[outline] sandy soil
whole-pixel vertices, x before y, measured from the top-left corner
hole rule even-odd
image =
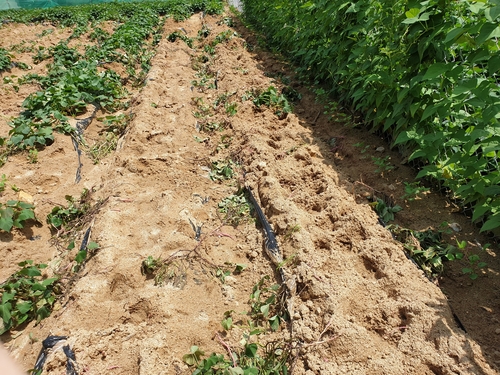
[[[252,287],[266,274],[278,281],[273,264],[263,251],[263,236],[259,226],[249,220],[234,228],[225,221],[217,204],[236,191],[244,179],[252,187],[277,235],[283,256],[294,260],[285,266],[297,285],[292,325],[283,324],[278,332],[261,337],[261,341],[288,340],[299,345],[293,374],[495,374],[500,361],[498,342],[500,335],[499,262],[493,252],[480,255],[489,265],[474,283],[461,273],[462,264],[451,265],[439,282],[431,282],[405,255],[402,247],[378,221],[364,194],[371,189],[386,193],[405,209],[397,214],[397,223],[417,230],[437,226],[444,221],[459,223],[463,230],[455,236],[469,241],[468,253],[477,251],[473,241],[486,242],[453,205],[434,192],[415,202],[402,201],[403,182],[412,180],[415,175],[379,137],[330,119],[309,89],[296,81],[285,63],[256,47],[256,39],[242,25],[235,25],[239,35],[216,46],[216,57],[205,64],[218,76],[217,88],[200,89],[192,84],[197,72],[193,68],[202,50],[191,49],[182,41],[161,40],[145,88],[133,93],[133,119],[116,152],[95,165],[85,156],[81,182],[75,185],[76,157],[70,138],[57,134],[54,144],[39,152],[37,164],[30,164],[24,154],[13,155],[0,171],[12,184],[33,197],[40,222],[1,236],[0,280],[6,279],[25,258],[48,263],[54,272],[75,255],[55,246],[45,218],[55,204],[64,205],[64,195],[79,196],[83,188],[91,189],[93,202],[104,202],[94,217],[91,239],[102,246],[78,274],[50,317],[38,324],[31,323],[1,338],[26,370],[32,367],[47,334],[68,335],[82,374],[171,374],[190,373],[182,358],[194,344],[208,352],[226,352],[215,336],[225,311],[246,312]],[[291,76],[291,85],[303,95],[291,114],[280,120],[271,109],[259,108],[241,98],[248,91],[283,85],[274,76]],[[37,36],[49,26],[8,25],[0,28],[2,48],[33,39],[36,45],[51,46],[71,32],[60,28],[45,36]],[[0,136],[8,134],[8,120],[19,113],[22,100],[37,87],[23,84],[17,93],[10,84],[0,83]],[[224,132],[199,132],[200,122],[194,115],[201,100],[210,105],[223,93],[233,93],[227,101],[237,103],[237,113],[230,117],[221,105],[212,109],[212,117],[227,124]],[[176,255],[174,282],[159,286],[141,273],[141,262],[149,256],[165,258]],[[216,18],[195,16],[181,24],[166,21],[165,36],[182,27],[193,38],[204,25],[212,30],[205,43],[229,28]],[[211,181],[208,170],[212,162],[229,158],[240,163],[236,177],[222,182]],[[248,265],[241,274],[228,276],[223,284],[214,271],[226,263]],[[388,156],[395,169],[382,175],[368,156]],[[65,374],[63,357],[58,352],[47,364],[46,373]],[[244,328],[234,328],[223,339],[237,349]],[[33,65],[30,52],[16,52],[16,59],[32,65],[34,72],[43,72],[45,64]],[[96,134],[101,124],[96,120],[86,132]],[[468,332],[458,328],[449,305]],[[368,146],[366,156],[354,144],[361,142]],[[21,76],[26,73],[13,68],[7,75]],[[202,226],[201,237],[197,239],[193,226]],[[9,190],[2,199],[15,197],[18,193]]]

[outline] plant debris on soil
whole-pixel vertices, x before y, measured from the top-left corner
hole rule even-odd
[[[0,282],[8,279],[25,259],[49,265],[42,274],[46,279],[73,270],[72,276],[62,280],[60,295],[47,319],[22,325],[2,336],[2,340],[26,370],[33,367],[45,336],[67,336],[81,374],[180,374],[194,371],[183,359],[193,345],[208,353],[227,353],[227,346],[241,352],[240,340],[248,328],[241,324],[225,331],[220,324],[230,310],[235,321],[248,314],[252,289],[267,275],[275,284],[280,282],[279,272],[264,251],[264,236],[241,189],[249,185],[276,234],[287,272],[295,281],[296,293],[289,322],[282,321],[278,329],[250,339],[263,345],[273,342],[290,343],[293,374],[495,374],[500,363],[498,344],[500,330],[499,263],[493,252],[482,251],[480,257],[487,265],[474,281],[461,271],[468,263],[446,262],[444,274],[433,281],[408,257],[405,249],[380,222],[370,203],[377,197],[398,210],[393,210],[394,223],[416,231],[438,228],[443,222],[456,223],[461,231],[445,235],[449,241],[466,241],[465,260],[488,241],[442,196],[429,190],[414,200],[404,199],[405,183],[411,183],[416,173],[401,162],[380,137],[359,130],[352,115],[326,110],[313,90],[293,76],[293,68],[258,46],[257,38],[231,13],[215,16],[199,13],[182,22],[167,19],[143,86],[129,87],[132,99],[110,154],[81,153],[80,183],[74,183],[79,162],[70,136],[54,132],[54,143],[36,150],[36,160],[26,152],[11,154],[0,171],[8,177],[5,197],[14,198],[21,194],[32,199],[37,220],[11,232],[0,232],[1,252]],[[22,42],[51,47],[72,34],[69,28],[11,23],[0,28],[3,49]],[[24,98],[39,88],[33,82],[14,89],[8,77],[26,74],[15,66],[2,76],[0,136],[8,136],[10,118],[19,115]],[[84,133],[89,147],[98,140],[107,112],[92,106],[77,119],[97,114]],[[45,219],[49,213],[74,213],[85,204],[86,210],[70,227],[49,225]],[[64,373],[67,357],[56,352],[43,369],[48,373]],[[30,52],[16,52],[16,60],[32,65],[32,72],[43,74],[48,64],[33,64]],[[83,52],[87,38],[85,34],[70,44]],[[84,189],[92,194],[88,200],[77,202]]]

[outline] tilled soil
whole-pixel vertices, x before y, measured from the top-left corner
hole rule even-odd
[[[194,85],[202,51],[190,48],[182,41],[161,40],[144,88],[135,94],[131,110],[135,115],[116,152],[95,166],[85,157],[81,183],[75,184],[76,156],[69,137],[57,134],[54,144],[39,152],[37,165],[28,163],[24,154],[12,156],[2,170],[17,187],[34,197],[37,217],[44,223],[2,235],[1,279],[7,278],[24,258],[50,263],[53,270],[64,252],[51,241],[51,233],[44,219],[55,203],[63,204],[66,193],[78,197],[84,187],[93,191],[91,198],[105,202],[94,217],[91,238],[101,247],[79,272],[49,318],[1,337],[26,369],[32,368],[41,346],[39,341],[49,334],[68,336],[82,374],[169,374],[190,373],[182,358],[193,344],[210,352],[226,353],[215,333],[236,349],[246,329],[244,324],[224,333],[220,323],[226,311],[234,310],[236,316],[249,310],[248,300],[254,285],[267,274],[277,283],[280,275],[263,250],[264,237],[260,226],[248,219],[233,227],[218,205],[245,184],[250,185],[275,231],[285,260],[285,271],[296,283],[291,324],[282,323],[279,330],[252,338],[262,343],[277,340],[287,341],[295,348],[293,374],[495,374],[493,359],[485,357],[475,338],[458,328],[444,293],[406,257],[402,247],[378,221],[377,216],[359,194],[356,174],[365,166],[350,143],[334,150],[328,142],[334,135],[341,140],[353,133],[329,122],[311,93],[294,81],[290,84],[303,94],[293,113],[278,117],[272,109],[241,99],[246,93],[284,85],[282,77],[290,74],[282,62],[262,51],[253,50],[252,39],[236,35],[215,47],[215,56],[204,63],[217,76],[217,87]],[[229,28],[216,17],[196,15],[183,23],[165,22],[165,36],[181,28],[193,39],[204,26],[211,30],[206,42]],[[149,256],[171,260],[171,277],[160,286],[141,272],[141,263]],[[7,118],[16,115],[25,93],[3,90],[1,134],[8,132]],[[209,175],[212,162],[234,160],[234,177],[216,182]],[[194,116],[202,103],[209,105],[211,116],[226,125],[224,131],[203,131],[204,120]],[[358,180],[364,186],[400,185],[396,170],[391,176],[369,175]],[[47,373],[64,373],[64,356],[57,352],[46,367]],[[225,93],[238,110],[233,116],[214,101]],[[233,269],[235,264],[248,265],[240,274],[223,277],[216,270]],[[3,35],[20,30],[24,39],[26,26],[11,25],[0,30]],[[87,132],[97,132],[93,123]],[[492,339],[483,338],[492,348]],[[39,33],[35,26],[27,32]]]

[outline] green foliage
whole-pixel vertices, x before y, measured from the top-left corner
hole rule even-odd
[[[164,259],[149,256],[141,262],[141,273],[149,278],[154,278],[154,284],[160,286],[170,282],[173,286],[181,287],[186,283],[186,273],[185,266],[182,258],[174,259],[170,258]]]
[[[23,228],[25,222],[31,219],[35,219],[34,209],[33,205],[29,203],[16,200],[10,200],[5,203],[0,203],[0,229],[9,233],[13,227],[19,228]]]
[[[169,42],[174,42],[178,39],[179,39],[185,42],[189,48],[193,48],[193,39],[186,36],[186,35],[179,31],[175,31],[167,36],[167,40],[171,41]]]
[[[231,352],[232,356],[236,359],[236,363],[220,354],[212,353],[209,357],[202,359],[204,352],[194,345],[189,353],[182,358],[188,365],[192,366],[197,365],[192,375],[284,375],[288,374],[287,363],[289,352],[275,343],[271,343],[266,346],[263,355],[258,354],[259,345],[255,343],[246,343],[240,352]]]
[[[22,268],[8,278],[4,283],[0,284],[1,299],[0,304],[0,312],[3,322],[3,327],[0,331],[0,335],[9,330],[36,319],[37,323],[50,315],[52,307],[56,299],[58,277],[48,278],[42,277],[42,270],[48,266],[44,264],[33,264],[33,260],[27,260],[18,264]]]
[[[425,231],[416,231],[396,226],[389,226],[388,228],[396,237],[399,241],[403,243],[410,256],[422,269],[429,277],[433,277],[442,273],[443,269],[443,260],[448,260],[461,259],[463,254],[457,251],[455,247],[442,241],[442,232],[429,229]]]
[[[388,205],[385,201],[379,198],[377,198],[377,200],[371,203],[370,204],[383,222],[386,223],[390,221],[394,220],[394,214],[402,210],[402,207],[398,206],[399,205],[392,206]]]
[[[390,164],[389,160],[389,156],[386,156],[382,158],[378,157],[372,157],[372,161],[377,167],[374,172],[383,175],[384,172],[387,172],[395,168],[394,167],[394,166]]]
[[[405,188],[405,194],[400,198],[409,201],[413,201],[420,198],[420,195],[428,193],[430,189],[422,186],[421,187],[419,182],[414,182],[410,183],[404,182]]]
[[[12,65],[12,57],[6,49],[2,48],[0,48],[0,73],[2,72],[10,69]]]
[[[191,0],[182,2],[174,1],[154,1],[142,3],[140,7],[130,3],[93,4],[65,8],[1,11],[1,19],[24,23],[51,23],[58,26],[73,28],[73,34],[67,40],[49,48],[38,47],[33,58],[35,63],[50,59],[47,76],[31,74],[24,77],[22,82],[37,82],[42,90],[30,95],[23,103],[24,111],[16,118],[11,121],[10,138],[7,143],[9,150],[23,150],[52,144],[54,130],[75,136],[75,130],[69,125],[67,116],[74,116],[84,114],[89,103],[110,111],[114,111],[125,106],[120,100],[127,94],[122,85],[130,81],[135,86],[142,85],[150,68],[150,61],[154,54],[154,48],[161,38],[162,16],[172,16],[178,20],[188,18],[193,12],[202,11],[209,13],[219,13],[222,9],[222,2],[213,0]],[[83,54],[68,46],[68,42],[86,32],[90,25],[94,25],[103,21],[117,21],[118,27],[110,34],[96,26],[88,36],[97,44],[87,46]],[[92,153],[97,161],[116,146],[116,137],[106,135],[101,145],[96,146]],[[125,79],[112,70],[100,67],[109,62],[116,62],[123,65],[128,76]],[[9,63],[10,56],[0,50],[0,63]]]
[[[292,112],[292,108],[289,102],[283,93],[278,93],[278,90],[273,86],[269,86],[265,91],[261,92],[256,92],[252,93],[253,100],[253,104],[258,108],[263,105],[268,107],[281,119],[285,118],[287,114]]]
[[[67,202],[67,207],[55,206],[47,216],[47,223],[57,230],[67,230],[75,226],[79,219],[87,212],[90,207],[90,205],[87,199],[89,191],[85,189],[82,194],[80,199],[78,200],[70,195],[66,195],[65,198]]]
[[[279,285],[275,284],[267,286],[270,277],[266,275],[254,286],[250,298],[250,305],[251,309],[249,315],[254,323],[257,324],[264,322],[268,323],[270,328],[274,331],[278,330],[280,323],[287,317],[281,314],[284,311],[279,304]]]
[[[218,204],[219,212],[224,213],[224,221],[236,227],[243,222],[250,219],[250,203],[247,199],[243,189],[234,194],[233,194],[225,198]]]
[[[226,161],[216,161],[212,162],[211,166],[211,170],[209,173],[209,178],[213,181],[219,181],[231,179],[234,175],[234,171],[235,163],[231,160]]]
[[[221,354],[213,353],[205,359],[205,352],[196,346],[192,346],[189,353],[183,356],[184,363],[196,367],[192,374],[197,375],[211,374],[224,375],[284,375],[288,374],[288,365],[291,355],[290,345],[284,342],[276,341],[270,342],[264,346],[251,341],[253,337],[257,337],[266,331],[258,325],[263,322],[267,322],[271,330],[276,331],[282,318],[279,314],[278,285],[267,286],[270,276],[265,276],[254,286],[250,299],[251,310],[248,314],[251,320],[247,331],[240,342],[241,349],[233,351],[229,346],[225,345],[229,352],[230,359]],[[234,310],[224,312],[224,319],[220,322],[224,330],[229,331],[235,326],[232,316]]]
[[[494,230],[500,227],[500,176],[498,165],[500,146],[500,136],[498,123],[500,108],[498,77],[500,70],[500,49],[498,45],[500,6],[496,1],[459,1],[445,2],[438,0],[409,2],[401,0],[383,1],[364,0],[353,2],[338,0],[295,1],[291,0],[244,0],[245,18],[266,36],[265,42],[293,60],[301,74],[329,87],[329,91],[344,105],[365,114],[365,123],[374,131],[385,131],[402,152],[422,167],[418,177],[431,177],[450,190],[454,198],[474,207],[473,221],[482,223],[481,231]]]

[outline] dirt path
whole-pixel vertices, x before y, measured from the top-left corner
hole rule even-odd
[[[94,219],[92,237],[102,248],[91,258],[56,311],[38,326],[30,325],[4,339],[26,369],[31,368],[40,349],[40,340],[51,334],[69,336],[83,374],[178,374],[190,371],[182,359],[192,345],[223,354],[225,350],[215,338],[225,311],[246,312],[252,287],[266,274],[278,281],[274,268],[262,249],[263,237],[259,226],[247,221],[234,228],[225,221],[218,202],[236,193],[243,180],[242,169],[276,232],[284,258],[291,258],[286,271],[296,279],[297,293],[294,306],[292,342],[300,345],[293,374],[495,374],[493,359],[485,359],[475,339],[458,328],[443,292],[406,258],[402,248],[378,222],[375,212],[352,191],[356,177],[349,179],[346,169],[361,163],[348,142],[342,154],[332,152],[327,141],[333,137],[347,137],[350,130],[331,130],[311,94],[301,88],[302,100],[297,103],[295,112],[281,119],[269,108],[256,109],[251,100],[241,100],[249,92],[283,84],[268,76],[288,75],[282,64],[265,53],[250,52],[252,40],[232,35],[228,40],[215,46],[215,57],[200,61],[201,52],[190,48],[182,41],[161,40],[145,88],[136,95],[132,110],[135,116],[117,151],[95,168],[86,158],[80,185],[74,185],[75,156],[69,137],[57,136],[55,144],[39,152],[39,164],[29,164],[22,155],[14,156],[2,169],[19,187],[33,196],[37,205],[37,216],[43,219],[55,202],[61,203],[65,194],[79,195],[83,186],[94,190],[93,199],[108,199]],[[49,242],[51,234],[46,225],[31,227],[8,236],[3,234],[1,279],[16,270],[15,263],[28,258],[47,262],[61,255]],[[165,36],[182,27],[193,39],[205,25],[211,30],[205,44],[229,28],[217,18],[195,16],[182,24],[166,21]],[[161,287],[141,273],[141,262],[149,256],[165,258],[172,256],[171,280]],[[208,170],[213,162],[231,160],[240,163],[233,178],[220,182],[211,181]],[[203,110],[201,102],[209,106],[213,118],[224,124],[224,131],[200,132],[207,123],[192,114]],[[200,86],[200,63],[217,76],[217,87]],[[260,337],[261,342],[290,339],[290,327],[283,323],[279,331]],[[240,274],[226,277],[223,284],[215,271],[234,267],[235,263],[249,266]],[[64,359],[59,353],[48,363],[47,373],[63,373]],[[236,348],[246,327],[235,327],[224,339]],[[387,184],[382,178],[363,179],[367,185]],[[225,93],[227,107],[213,103]],[[236,114],[226,109],[236,102]],[[15,115],[13,107],[4,116]],[[195,229],[201,227],[199,239]]]

